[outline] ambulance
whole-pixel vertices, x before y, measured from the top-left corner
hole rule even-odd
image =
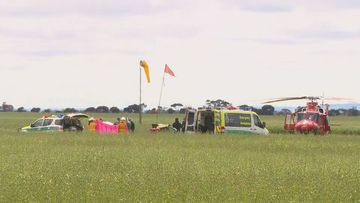
[[[213,109],[215,108],[207,109],[199,108],[198,110],[192,109],[187,110],[185,120],[185,132],[192,133],[205,133],[220,134],[224,133],[229,134],[239,134],[262,135],[267,135],[270,133],[266,128],[265,122],[262,122],[256,112],[250,111],[222,109]]]

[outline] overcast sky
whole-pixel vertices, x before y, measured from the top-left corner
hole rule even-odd
[[[2,0],[0,4],[0,101],[6,101],[16,106],[34,107],[75,107],[80,108],[102,105],[124,107],[139,101],[139,60],[144,59],[149,63],[152,83],[146,84],[143,80],[143,101],[151,107],[157,106],[164,67],[166,62],[175,73],[177,78],[166,77],[162,105],[168,106],[176,102],[194,106],[203,105],[206,99],[224,99],[236,105],[243,104],[255,105],[266,99],[288,96],[319,95],[323,93],[328,96],[348,97],[360,101],[360,0],[319,0],[315,1],[301,0],[286,1],[281,0],[105,0]]]

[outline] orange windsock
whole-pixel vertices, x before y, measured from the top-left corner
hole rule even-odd
[[[150,82],[150,76],[149,67],[146,61],[145,60],[141,60],[140,62],[140,66],[144,68],[144,71],[146,75],[147,81],[149,84]]]

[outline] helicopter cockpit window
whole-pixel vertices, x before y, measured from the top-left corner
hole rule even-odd
[[[301,121],[301,120],[305,119],[305,114],[301,113],[298,113],[297,116],[297,122]]]
[[[318,114],[309,114],[308,117],[309,120],[316,121],[318,120]]]

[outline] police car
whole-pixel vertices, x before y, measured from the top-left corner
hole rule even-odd
[[[85,128],[84,127],[81,123],[80,118],[88,118],[89,116],[85,114],[79,113],[73,114],[63,115],[59,115],[43,116],[43,117],[36,120],[28,126],[19,129],[19,132],[52,132],[71,131],[81,131]]]

